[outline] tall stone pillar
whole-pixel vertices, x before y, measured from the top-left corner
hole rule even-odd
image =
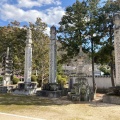
[[[114,31],[114,41],[115,55],[115,61],[116,75],[116,85],[120,85],[120,11],[118,12],[114,15],[114,22],[115,26]]]
[[[31,82],[31,78],[32,66],[32,37],[31,33],[32,35],[31,30],[32,29],[28,28],[27,33],[26,45],[25,50],[25,61],[24,74],[24,82],[26,83],[30,83]]]
[[[50,60],[49,63],[50,61],[49,66],[49,83],[56,83],[56,27],[54,26],[53,25],[50,29],[50,58],[49,58]]]

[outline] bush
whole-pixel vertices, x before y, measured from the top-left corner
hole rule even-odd
[[[37,78],[36,75],[32,75],[31,78],[32,83],[33,82],[37,82]]]
[[[57,75],[57,82],[60,84],[65,85],[67,83],[68,77],[64,75]]]
[[[0,81],[4,80],[3,79],[2,75],[1,77],[0,75]]]
[[[14,76],[12,82],[13,80],[13,84],[17,84],[20,80],[20,79]]]

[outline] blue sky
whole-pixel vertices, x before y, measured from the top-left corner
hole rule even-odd
[[[23,25],[27,25],[29,21],[30,22],[34,23],[35,22],[37,17],[40,17],[44,23],[45,22],[48,26],[48,30],[49,32],[49,27],[53,25],[58,26],[58,22],[60,21],[62,16],[63,16],[65,12],[65,8],[68,6],[72,5],[76,0],[0,0],[0,26],[6,26],[12,21],[16,20],[20,22],[22,26]]]
[[[35,22],[37,17],[40,17],[44,23],[45,22],[48,26],[46,32],[49,33],[50,27],[50,26],[55,25],[57,28],[59,23],[62,17],[65,13],[65,9],[67,6],[71,6],[72,4],[76,2],[76,0],[0,0],[0,26],[7,26],[11,21],[15,21],[16,20],[20,22],[22,27],[22,25],[28,25],[29,21],[30,22],[34,23]],[[105,0],[100,0],[103,1],[107,1]],[[83,0],[79,0],[81,1]]]

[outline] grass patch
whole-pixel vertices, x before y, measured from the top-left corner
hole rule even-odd
[[[54,104],[53,101],[47,98],[43,98],[35,96],[22,96],[18,95],[6,94],[0,94],[0,105],[41,105],[45,106]]]

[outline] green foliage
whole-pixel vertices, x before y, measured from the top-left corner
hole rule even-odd
[[[38,17],[35,23],[36,24],[30,24],[30,25],[32,29],[32,34],[33,38],[32,36],[33,42],[33,60],[32,62],[33,70],[37,70],[38,72],[38,82],[40,86],[42,80],[42,85],[45,80],[48,80],[49,68],[49,43],[50,41],[48,36],[44,33],[46,29],[47,25],[43,22],[41,22],[43,21],[39,18]]]
[[[16,22],[18,21],[15,21],[15,25],[14,26],[14,22],[11,23],[13,24],[9,24],[6,28],[6,26],[2,27],[0,27],[0,55],[3,56],[6,52],[8,46],[10,50],[10,54],[13,61],[13,69],[16,71],[20,71],[22,68],[23,70],[24,64],[23,65],[24,61],[23,63],[24,59],[24,50],[25,46],[26,34],[26,30],[22,28],[21,30],[19,26],[15,26],[17,25],[20,25]],[[0,60],[2,60],[1,58]]]
[[[104,75],[110,75],[110,68],[108,66],[102,65],[102,67],[101,65],[99,69],[103,72],[104,72]]]
[[[70,56],[74,57],[73,56],[78,54],[79,48],[79,44],[80,46],[83,40],[82,32],[86,31],[85,30],[85,21],[83,19],[85,16],[86,11],[86,7],[84,6],[83,5],[81,2],[77,1],[77,2],[73,4],[73,5],[66,8],[66,11],[64,16],[63,16],[61,21],[59,22],[60,26],[58,30],[59,36],[58,34],[58,39],[62,44],[62,45],[61,49],[66,51],[67,53],[62,56],[64,60],[62,61],[64,61],[70,57]]]
[[[15,76],[14,76],[12,80],[13,82],[13,84],[16,84],[21,80]]]
[[[57,74],[63,74],[62,65],[63,64],[58,64],[57,67]]]
[[[1,77],[0,75],[0,81],[4,80],[3,79],[2,75]]]
[[[9,47],[11,56],[13,61],[13,73],[17,72],[17,73],[22,75],[24,71],[24,61],[25,49],[25,45],[27,30],[23,28],[26,28],[26,26],[25,26],[22,28],[19,27],[20,23],[16,21],[14,21],[6,27],[0,27],[0,55],[2,56],[6,51],[7,47]],[[39,18],[38,17],[35,23],[35,24],[30,23],[30,26],[32,30],[33,50],[32,64],[33,70],[38,70],[39,81],[40,80],[42,80],[43,81],[48,78],[49,64],[49,54],[48,56],[49,48],[49,38],[45,33],[45,32],[47,25]],[[0,61],[2,60],[1,58]]]
[[[57,82],[63,85],[65,85],[67,83],[68,79],[69,78],[65,75],[64,74],[62,68],[62,64],[58,63],[57,66]]]
[[[67,82],[68,81],[68,77],[64,75],[57,75],[57,82],[60,84],[65,85]]]
[[[32,75],[31,78],[32,83],[33,82],[37,82],[37,76],[36,75]]]

